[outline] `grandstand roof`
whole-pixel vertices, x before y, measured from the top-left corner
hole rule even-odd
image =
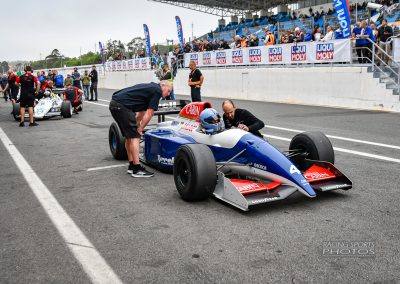
[[[214,15],[223,16],[236,15],[240,15],[246,12],[253,12],[274,7],[280,4],[298,2],[294,0],[217,0],[184,0],[180,1],[168,0],[150,0],[150,1],[163,3],[181,7],[190,9]]]

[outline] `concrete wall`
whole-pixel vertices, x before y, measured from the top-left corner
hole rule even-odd
[[[296,104],[313,105],[346,108],[391,111],[400,112],[400,105],[399,96],[392,95],[392,90],[387,90],[385,84],[379,83],[379,79],[373,78],[372,73],[368,73],[366,67],[327,67],[270,68],[214,69],[207,69],[201,70],[205,78],[202,90],[202,97],[213,97]],[[130,72],[119,72],[107,73],[105,77],[100,78],[99,86],[105,88],[118,89],[138,83],[144,82],[157,81],[153,71],[134,71]],[[190,96],[190,90],[187,84],[189,69],[179,70],[174,82],[175,93]]]

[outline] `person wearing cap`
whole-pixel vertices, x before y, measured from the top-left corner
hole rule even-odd
[[[91,79],[90,93],[91,97],[90,99],[92,102],[93,98],[93,92],[95,95],[95,99],[93,100],[97,101],[98,99],[98,93],[97,89],[98,83],[98,73],[95,65],[92,66],[92,70],[89,75],[89,76]]]

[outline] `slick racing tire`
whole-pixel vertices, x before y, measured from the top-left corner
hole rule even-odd
[[[19,121],[20,119],[20,105],[16,103],[13,106],[13,116],[16,121]]]
[[[64,118],[71,118],[72,116],[72,107],[70,101],[66,100],[64,100],[61,105],[61,116]]]
[[[292,138],[290,143],[289,150],[299,150],[302,152],[307,154],[307,156],[302,155],[294,156],[293,160],[296,165],[300,168],[305,158],[312,160],[323,161],[328,162],[334,164],[335,159],[334,152],[332,145],[329,139],[322,132],[318,131],[311,131],[298,134]]]
[[[179,148],[174,159],[173,173],[176,187],[182,199],[186,201],[198,201],[206,199],[213,193],[217,182],[217,174],[215,158],[208,146],[200,144],[186,144]]]
[[[113,156],[116,160],[124,160],[128,159],[128,158],[125,146],[125,139],[117,123],[113,122],[110,126],[109,131],[109,144],[110,150]]]

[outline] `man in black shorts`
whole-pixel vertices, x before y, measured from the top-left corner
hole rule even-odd
[[[243,130],[251,133],[263,139],[263,135],[258,131],[265,126],[263,122],[247,110],[243,109],[236,108],[232,100],[227,100],[223,102],[222,107],[224,112],[223,119],[225,124],[225,128],[227,129],[235,127],[239,128]]]
[[[21,121],[19,125],[20,127],[24,127],[25,113],[25,108],[28,107],[30,126],[38,126],[38,124],[33,121],[33,111],[35,96],[38,92],[40,88],[40,84],[37,78],[32,73],[32,68],[29,66],[25,66],[25,74],[21,75],[22,76],[16,78],[16,82],[15,85],[21,87],[21,91],[19,100],[20,104],[20,109]]]
[[[189,75],[189,79],[188,84],[191,88],[191,96],[192,102],[201,102],[201,97],[200,90],[204,80],[204,77],[200,71],[196,66],[196,64],[194,61],[190,61],[189,67],[191,71]]]
[[[143,133],[143,130],[147,125],[153,116],[155,111],[158,110],[159,101],[161,97],[169,96],[172,89],[172,85],[169,81],[163,80],[159,84],[154,82],[146,84],[140,84],[120,90],[114,93],[109,108],[111,113],[118,125],[125,139],[125,146],[127,151],[129,163],[128,172],[133,177],[152,177],[155,173],[148,172],[144,167],[140,165],[139,156],[139,148],[140,138]]]

